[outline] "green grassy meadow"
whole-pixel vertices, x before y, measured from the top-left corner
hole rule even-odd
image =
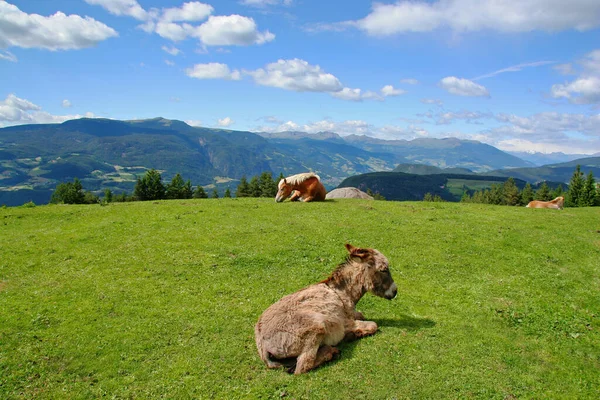
[[[208,199],[73,206],[0,208],[0,399],[170,398],[233,399],[424,399],[597,398],[600,385],[600,209],[594,208],[551,210],[473,204],[339,200],[320,203],[276,203],[271,199]],[[357,308],[381,326],[377,335],[340,345],[341,358],[301,377],[265,368],[255,349],[253,326],[263,310],[283,296],[325,278],[346,257],[344,243],[377,248],[389,258],[392,273],[400,292],[392,302],[366,294]]]

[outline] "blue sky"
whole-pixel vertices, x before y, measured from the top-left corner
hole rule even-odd
[[[203,2],[174,0],[0,0],[0,126],[55,122],[83,116],[122,119],[162,117],[183,120],[193,125],[255,131],[334,131],[341,135],[362,134],[385,139],[411,139],[419,137],[455,137],[478,140],[508,151],[564,152],[590,154],[600,152],[600,0],[466,0],[408,1],[224,0]]]

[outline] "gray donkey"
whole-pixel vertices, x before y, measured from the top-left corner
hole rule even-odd
[[[329,277],[323,281],[286,296],[265,310],[255,326],[255,337],[259,355],[269,368],[287,366],[296,374],[304,373],[330,360],[340,352],[335,346],[345,338],[352,339],[374,334],[378,328],[376,323],[371,321],[363,321],[363,315],[355,310],[355,306],[366,292],[391,300],[397,295],[397,288],[389,271],[387,258],[377,250],[357,248],[349,244],[345,244],[349,254],[346,262],[338,266]]]

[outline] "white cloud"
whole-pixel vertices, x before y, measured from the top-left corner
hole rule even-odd
[[[351,101],[360,101],[362,100],[362,96],[361,89],[357,88],[353,89],[345,87],[340,91],[334,92],[331,95],[339,99]]]
[[[275,126],[262,126],[258,127],[253,131],[264,132],[274,132],[299,131],[312,134],[325,131],[338,133],[340,136],[359,135],[364,135],[384,139],[413,139],[419,137],[429,136],[429,133],[424,129],[411,125],[407,127],[402,127],[389,125],[378,127],[362,120],[347,120],[338,122],[326,119],[320,121],[303,124],[299,124],[293,121],[288,121],[282,124]]]
[[[0,59],[6,60],[12,62],[17,62],[17,58],[15,55],[8,51],[4,51],[0,50]]]
[[[191,25],[187,24],[179,24],[172,22],[162,22],[162,21],[155,24],[153,29],[155,33],[162,37],[176,42],[184,40],[193,33],[194,29]]]
[[[85,117],[94,117],[94,114],[89,112],[84,115],[53,115],[47,112],[43,111],[41,107],[25,99],[19,98],[13,94],[9,94],[5,100],[0,101],[0,127],[24,124],[55,123],[60,123],[70,119]]]
[[[361,89],[357,88],[354,89],[345,87],[340,91],[335,92],[331,92],[332,96],[339,99],[349,101],[355,101],[357,102],[365,100],[383,101],[385,96],[392,96],[395,94],[389,94],[387,95],[383,94],[384,90],[386,90],[387,86],[382,89],[382,94],[376,92],[370,91],[362,91]]]
[[[482,113],[480,112],[463,110],[458,112],[441,112],[436,115],[436,124],[441,125],[445,124],[449,124],[455,120],[463,120],[469,123],[477,123],[478,120],[486,118],[492,118],[492,114],[488,113]]]
[[[137,27],[148,33],[155,33],[164,38],[174,41],[180,41],[193,37],[201,41],[203,46],[239,46],[260,45],[275,40],[275,35],[268,31],[259,31],[254,19],[239,15],[213,16],[214,9],[211,5],[195,1],[185,3],[180,7],[153,9],[149,12],[143,9],[136,0],[85,0],[89,3],[100,5],[115,15],[128,15],[145,22]],[[195,26],[189,23],[208,19],[204,24]]]
[[[293,1],[294,0],[242,0],[240,3],[244,5],[263,8],[269,6],[273,6],[281,4],[287,6],[288,6],[292,5]]]
[[[589,53],[582,59],[576,63],[581,66],[581,70],[578,72],[579,76],[574,81],[561,84],[555,84],[550,88],[551,95],[555,98],[567,98],[571,103],[578,104],[595,104],[600,103],[600,50],[594,50]],[[571,64],[565,64],[570,67],[565,67],[561,70],[575,74],[577,72]]]
[[[230,15],[228,16],[213,16],[209,17],[208,21],[195,28],[192,36],[197,37],[204,45],[211,46],[228,46],[232,45],[245,46],[256,44],[263,44],[274,40],[275,35],[267,31],[259,32],[255,21],[251,18],[238,15]]]
[[[381,94],[386,97],[393,96],[398,96],[406,93],[406,91],[401,89],[395,88],[391,85],[385,85],[381,90]]]
[[[252,71],[244,71],[246,74],[251,76],[257,84],[264,86],[270,86],[292,91],[303,92],[307,91],[314,92],[337,92],[342,91],[343,87],[338,78],[333,75],[322,70],[318,65],[314,66],[305,61],[300,59],[284,60],[281,59],[276,62],[268,64],[263,70],[262,68]]]
[[[457,32],[472,32],[486,30],[508,33],[539,31],[554,32],[574,29],[581,31],[591,30],[600,26],[600,3],[596,0],[572,0],[568,1],[556,0],[441,0],[430,2],[400,0],[393,4],[374,3],[371,13],[364,18],[356,21],[345,21],[345,26],[354,26],[372,36],[384,36],[407,32],[427,32],[445,28]]]
[[[600,77],[588,77],[586,78],[581,78],[569,83],[563,84],[556,84],[552,86],[551,91],[552,96],[556,98],[563,97],[569,99],[570,102],[577,104],[591,104],[600,103]]]
[[[589,74],[600,75],[600,49],[592,51],[585,56],[579,63],[583,66],[585,74]]]
[[[234,122],[230,117],[225,117],[225,118],[217,120],[218,126],[224,127],[228,127],[235,123]]]
[[[172,60],[165,59],[164,61],[166,65],[171,66],[175,66],[175,62],[171,61]]]
[[[505,68],[486,74],[477,77],[472,79],[474,81],[482,79],[487,78],[493,77],[503,73],[510,72],[516,72],[520,71],[525,68],[529,68],[534,67],[543,66],[556,63],[553,61],[537,61],[539,62],[524,63],[512,66]]]
[[[509,124],[508,127],[501,128],[506,132],[516,133],[538,138],[549,137],[555,137],[562,134],[565,135],[571,132],[576,132],[582,135],[600,137],[600,114],[588,116],[583,114],[576,114],[552,112],[545,112],[535,114],[529,117],[522,117],[512,114],[507,114],[501,113],[496,115],[496,119],[500,122]]]
[[[68,99],[64,99],[61,104],[63,105],[61,106],[65,108],[69,108],[73,105],[72,104]]]
[[[403,79],[399,81],[404,84],[416,85],[420,82],[416,79],[409,78],[407,79]]]
[[[426,104],[436,105],[440,107],[443,106],[443,101],[439,99],[425,99],[425,98],[420,100],[421,103]]]
[[[160,48],[164,51],[173,56],[176,56],[182,52],[177,48],[173,46],[169,47],[164,45]]]
[[[197,127],[201,127],[202,126],[202,122],[199,120],[185,120],[184,122],[191,126]]]
[[[239,71],[234,69],[232,72],[226,64],[218,63],[209,63],[205,64],[197,64],[190,68],[186,69],[186,75],[193,78],[200,79],[214,79],[237,80],[241,79],[241,75]]]
[[[163,9],[160,19],[164,22],[185,21],[198,21],[203,20],[213,13],[214,8],[210,5],[199,2],[188,2],[179,7]]]
[[[257,85],[273,87],[298,92],[318,92],[329,93],[334,97],[342,100],[353,101],[373,100],[382,102],[386,96],[395,96],[405,93],[405,90],[397,89],[390,85],[383,87],[380,93],[372,91],[364,91],[358,88],[353,89],[343,86],[337,77],[332,74],[325,72],[319,65],[312,65],[302,59],[281,60],[268,64],[263,68],[252,70],[243,70],[243,74],[252,78]],[[231,71],[226,64],[214,63],[207,64],[197,64],[193,67],[186,70],[186,74],[191,77],[201,79],[219,79],[240,80],[242,74],[237,70]]]
[[[118,36],[117,32],[106,25],[87,16],[83,18],[77,15],[69,15],[59,12],[47,17],[36,14],[27,14],[15,6],[4,1],[0,1],[0,49],[5,49],[10,47],[37,48],[52,50],[70,50],[91,47],[108,38]]]
[[[138,20],[144,20],[148,19],[149,15],[140,5],[136,0],[85,0],[87,4],[94,5],[98,5],[104,8],[110,13],[114,15],[120,16],[124,15],[126,16],[130,16]]]
[[[489,93],[487,89],[483,86],[471,81],[467,79],[452,76],[443,78],[439,83],[439,86],[449,92],[449,93],[462,96],[489,97]]]

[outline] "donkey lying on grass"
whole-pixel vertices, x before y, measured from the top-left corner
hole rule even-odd
[[[357,248],[349,244],[345,244],[349,254],[346,262],[339,265],[327,279],[283,298],[265,310],[255,326],[255,337],[259,355],[269,368],[288,366],[297,375],[315,368],[339,354],[339,350],[333,347],[344,339],[352,339],[374,334],[378,328],[376,323],[371,321],[362,321],[363,315],[355,310],[355,306],[366,292],[391,300],[397,295],[397,288],[389,271],[387,258],[377,250]]]

